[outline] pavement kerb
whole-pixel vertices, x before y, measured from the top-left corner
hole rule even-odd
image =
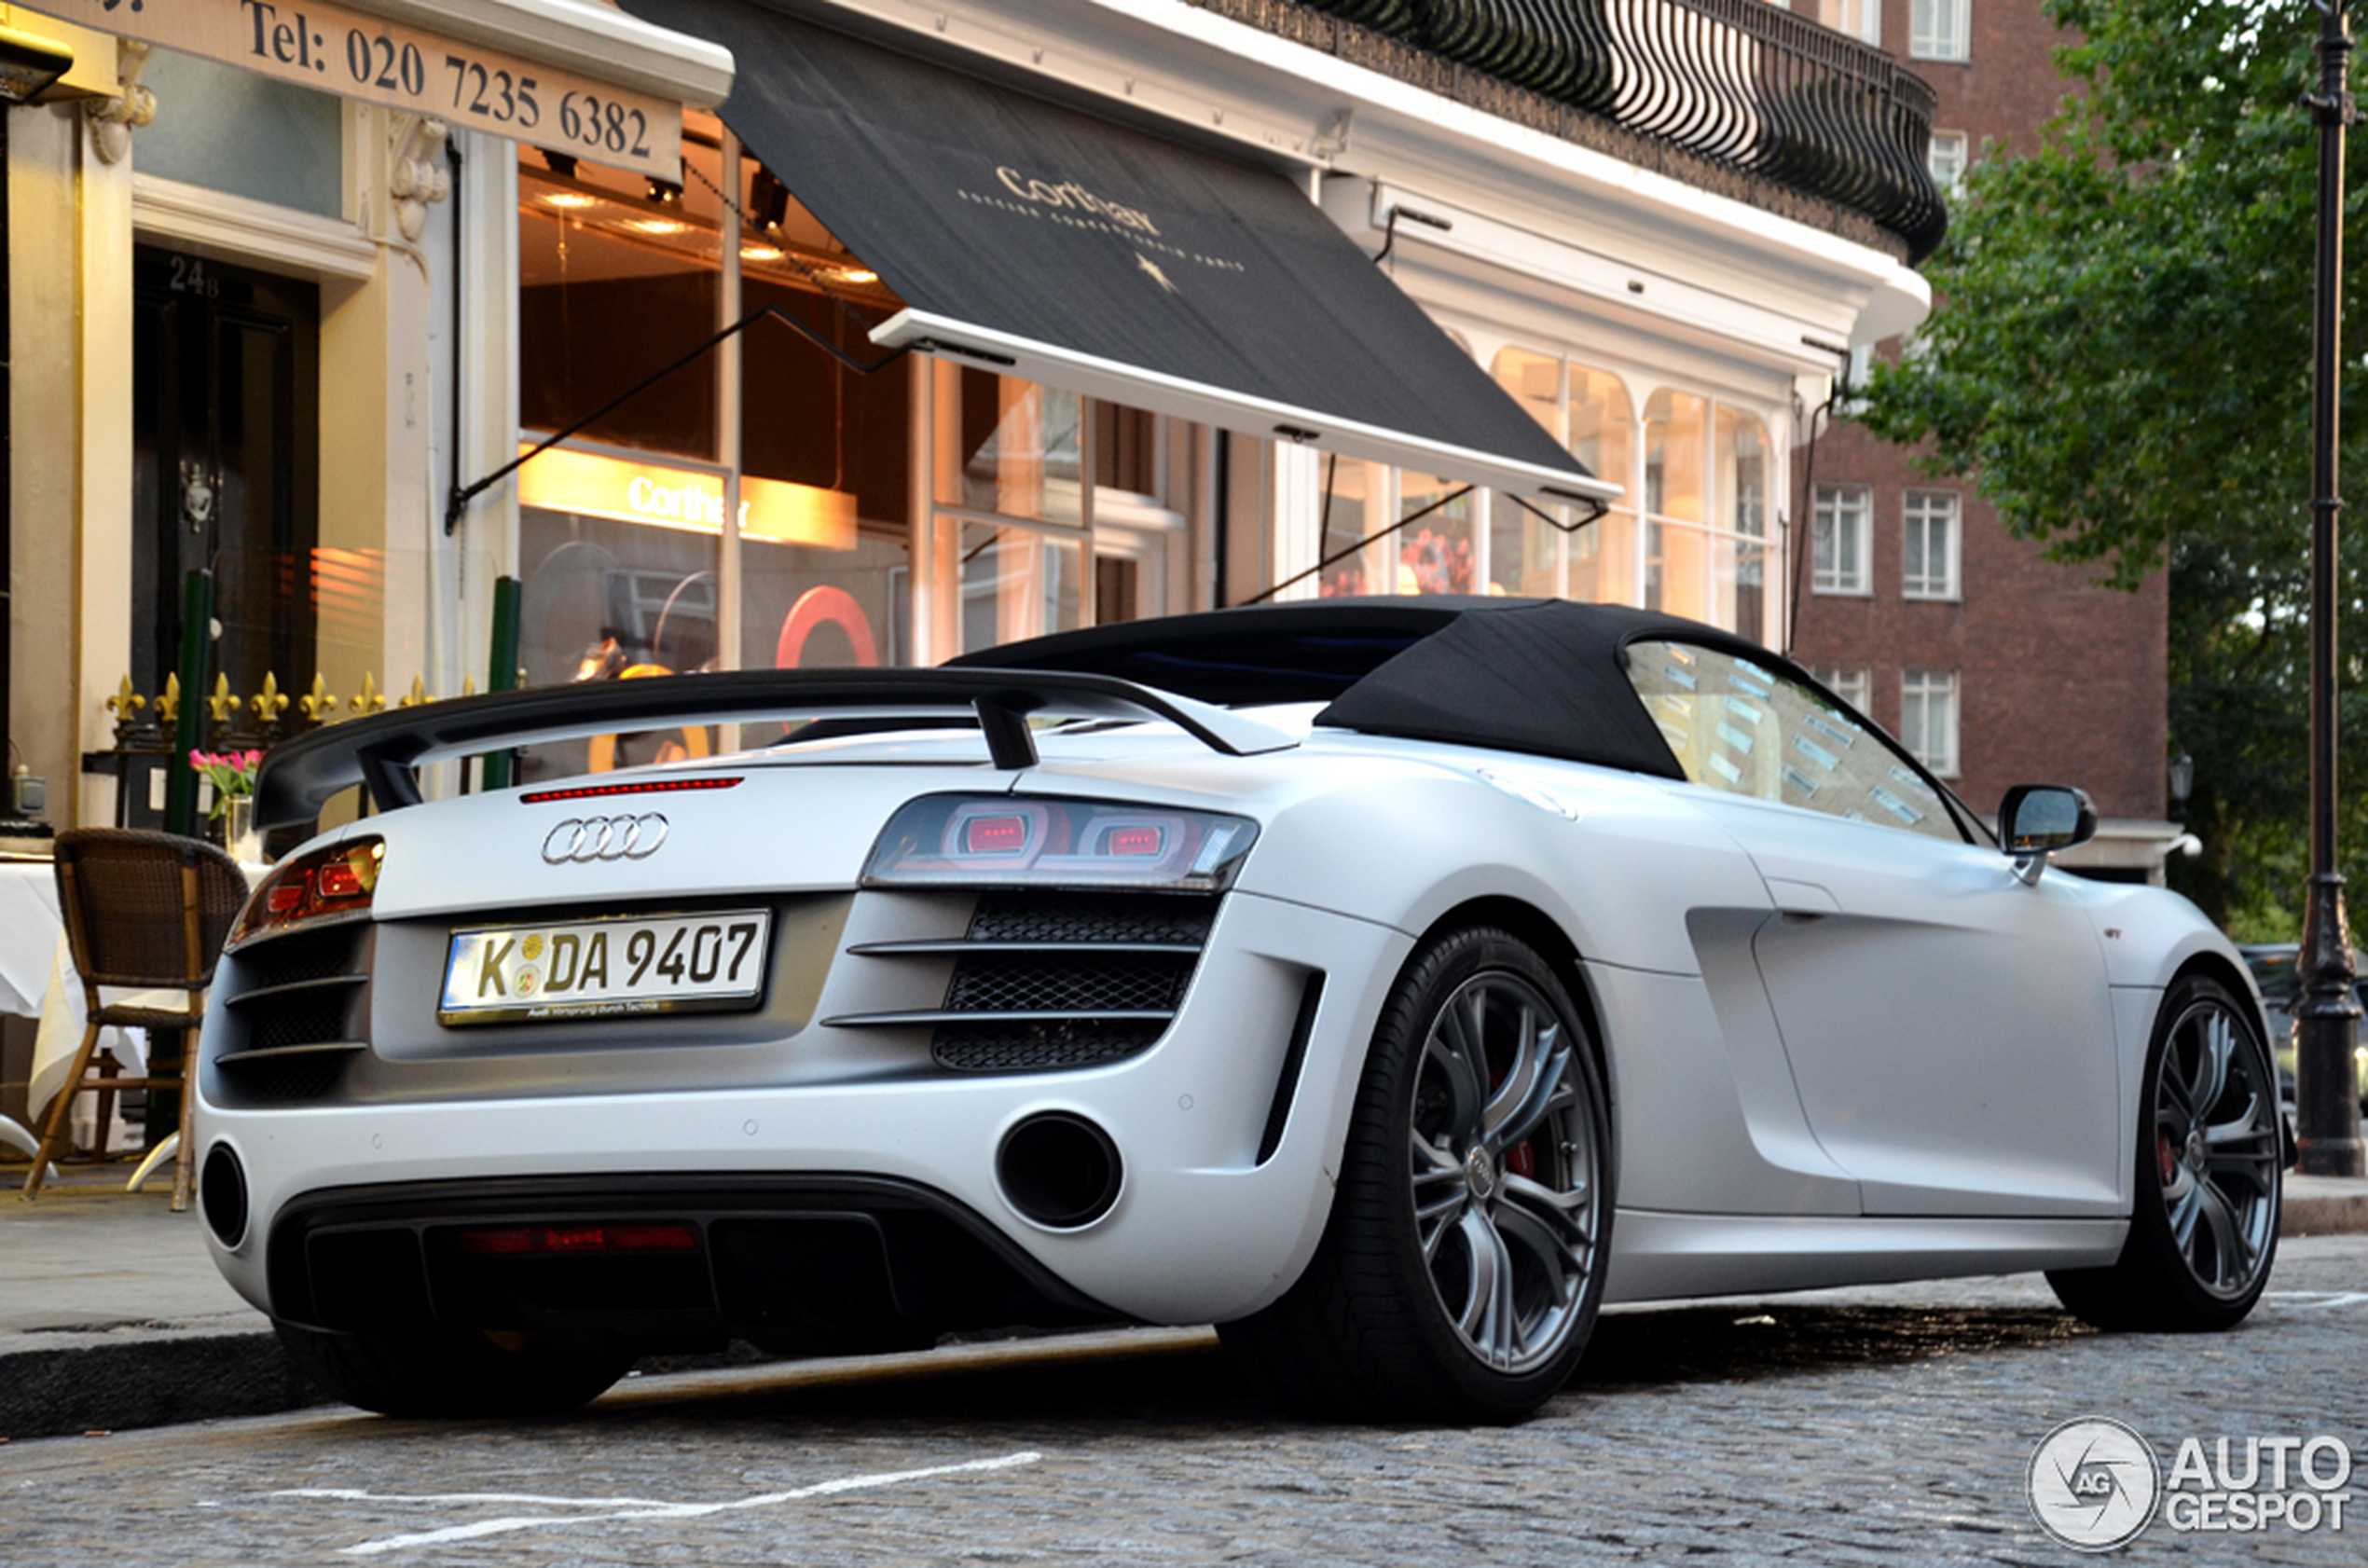
[[[0,1441],[283,1412],[326,1402],[298,1373],[263,1318],[227,1291],[198,1239],[194,1216],[168,1216],[161,1196],[131,1197],[87,1189],[24,1205],[0,1188]],[[2368,1181],[2288,1176],[2282,1236],[2368,1234]],[[806,1363],[799,1375],[832,1381],[857,1380],[996,1355],[1061,1354],[1052,1346],[1027,1341],[1005,1349],[966,1344],[908,1355]],[[137,1283],[112,1310],[96,1310],[87,1301],[48,1309],[39,1294],[80,1262],[94,1272],[115,1269]],[[644,1364],[652,1372],[742,1368],[752,1358],[744,1351],[738,1356],[665,1360]],[[1088,1335],[1078,1354],[1111,1354],[1120,1342]]]

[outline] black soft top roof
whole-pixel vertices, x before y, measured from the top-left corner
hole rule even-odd
[[[1620,650],[1639,639],[1668,639],[1726,650],[1805,681],[1790,664],[1758,645],[1701,624],[1658,612],[1555,599],[1431,596],[1300,601],[1117,624],[999,646],[949,661],[953,665],[1081,671],[1115,676],[1204,701],[1228,705],[1326,701],[1317,723],[1370,733],[1452,742],[1571,759],[1673,778],[1683,772],[1624,672]]]

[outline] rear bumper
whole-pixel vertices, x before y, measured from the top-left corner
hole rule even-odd
[[[236,1153],[246,1174],[250,1222],[234,1248],[207,1238],[227,1280],[260,1309],[285,1317],[319,1313],[319,1303],[297,1299],[281,1259],[282,1235],[310,1234],[308,1214],[340,1212],[353,1194],[576,1193],[699,1192],[890,1190],[923,1195],[922,1207],[972,1218],[1031,1293],[1059,1309],[1171,1324],[1229,1320],[1267,1305],[1295,1279],[1322,1234],[1356,1080],[1383,998],[1411,942],[1394,928],[1238,892],[1227,898],[1189,994],[1166,1037],[1140,1055],[1093,1069],[737,1087],[670,1093],[588,1093],[420,1103],[341,1104],[333,1099],[232,1108],[200,1094],[196,1134],[201,1161],[220,1143]],[[1044,1110],[1075,1113],[1106,1131],[1124,1162],[1117,1202],[1088,1226],[1056,1231],[1028,1221],[1003,1196],[994,1156],[1012,1125]],[[1294,1063],[1292,1039],[1309,979],[1324,980]],[[556,1056],[597,1085],[607,1052]],[[381,1216],[399,1228],[442,1223],[434,1213],[404,1214],[400,1203]],[[870,1209],[827,1198],[828,1212],[866,1216]],[[779,1049],[818,1049],[820,1028]],[[776,1218],[819,1212],[795,1204]]]
[[[1070,1290],[968,1207],[926,1188],[887,1178],[760,1174],[726,1177],[661,1173],[617,1176],[448,1181],[320,1190],[281,1208],[267,1242],[267,1269],[276,1316],[328,1331],[415,1328],[426,1323],[573,1340],[615,1340],[646,1348],[703,1348],[743,1338],[775,1352],[873,1351],[929,1343],[942,1330],[1018,1324],[1053,1326],[1109,1320],[1120,1314]],[[569,1250],[490,1257],[470,1242],[503,1235],[563,1235]],[[609,1245],[608,1237],[663,1234],[666,1245]]]

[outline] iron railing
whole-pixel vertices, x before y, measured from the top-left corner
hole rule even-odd
[[[1906,241],[1912,263],[1931,254],[1945,232],[1947,209],[1925,162],[1936,99],[1932,87],[1881,50],[1763,0],[1298,0],[1302,5],[1563,104],[1601,117],[1632,132],[1855,210]]]

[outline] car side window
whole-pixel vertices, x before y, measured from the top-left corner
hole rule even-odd
[[[1628,676],[1690,782],[1726,791],[1961,843],[1963,836],[1935,788],[1864,722],[1814,689],[1733,653],[1682,642],[1651,640],[1630,644],[1625,654]]]

